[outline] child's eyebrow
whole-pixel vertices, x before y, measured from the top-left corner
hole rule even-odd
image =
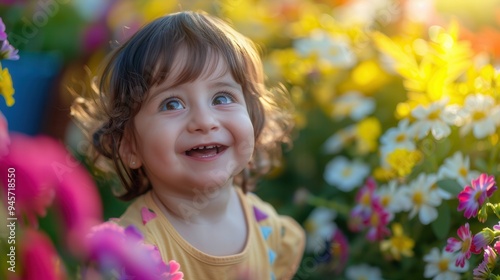
[[[210,86],[214,88],[221,87],[228,87],[232,88],[236,90],[240,90],[242,89],[241,85],[236,82],[228,81],[217,81]]]

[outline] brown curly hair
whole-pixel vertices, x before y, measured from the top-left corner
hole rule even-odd
[[[284,88],[267,89],[264,85],[263,65],[255,45],[247,38],[236,31],[227,23],[204,12],[185,11],[164,16],[153,21],[142,28],[126,42],[114,50],[108,57],[100,74],[93,82],[92,96],[79,96],[72,106],[71,114],[92,141],[91,153],[95,161],[104,157],[118,175],[124,187],[124,192],[116,195],[121,199],[128,201],[147,192],[151,187],[143,169],[131,169],[121,159],[119,151],[122,140],[128,131],[134,131],[134,118],[147,96],[150,88],[164,81],[171,70],[176,54],[181,48],[190,54],[189,61],[186,61],[181,75],[177,78],[176,85],[194,80],[200,76],[209,55],[214,52],[224,57],[233,77],[242,87],[250,118],[254,127],[255,139],[255,149],[249,166],[235,177],[235,181],[245,192],[254,185],[257,178],[263,175],[280,162],[282,143],[290,143],[289,135],[293,127],[290,101]]]

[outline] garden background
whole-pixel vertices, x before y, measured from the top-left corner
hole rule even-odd
[[[294,103],[296,126],[291,147],[285,147],[282,165],[259,183],[254,192],[275,206],[279,213],[292,216],[306,229],[308,242],[302,262],[294,279],[408,279],[488,279],[495,270],[498,213],[495,179],[499,177],[498,150],[500,118],[500,75],[497,69],[500,57],[500,0],[222,0],[218,1],[46,0],[2,0],[0,12],[10,44],[19,51],[19,60],[9,60],[2,52],[2,72],[0,90],[6,101],[0,103],[0,111],[5,115],[10,136],[0,134],[1,176],[4,189],[1,215],[8,219],[8,168],[15,166],[17,182],[16,273],[8,272],[9,230],[2,228],[0,279],[29,279],[45,273],[46,279],[77,278],[82,257],[78,232],[91,222],[119,216],[128,205],[113,198],[111,190],[117,183],[117,179],[97,171],[83,152],[88,144],[70,118],[70,107],[76,95],[91,91],[89,83],[95,70],[106,54],[147,22],[166,13],[182,10],[200,9],[225,19],[260,46],[269,86],[285,85]],[[10,75],[14,94],[8,92]]]

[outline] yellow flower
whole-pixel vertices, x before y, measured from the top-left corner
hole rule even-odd
[[[381,125],[378,119],[374,117],[368,117],[357,124],[355,131],[357,142],[357,150],[362,154],[375,151],[378,145],[378,139],[381,133]]]
[[[392,169],[396,172],[398,176],[402,177],[406,176],[410,174],[414,166],[421,160],[422,156],[419,151],[410,151],[406,149],[397,148],[387,155],[387,161]]]
[[[392,228],[393,235],[389,240],[385,240],[380,243],[380,247],[382,251],[387,253],[396,260],[400,260],[401,256],[412,257],[414,253],[412,250],[415,244],[414,240],[404,234],[402,226],[398,223],[393,223]]]
[[[377,61],[373,59],[369,59],[361,62],[357,65],[355,67],[350,74],[350,76],[342,82],[339,86],[339,90],[343,92],[350,91],[354,90],[362,92],[366,94],[372,94],[388,83],[391,79],[385,70],[383,70],[381,66]]]
[[[391,169],[387,169],[380,167],[378,167],[373,170],[373,175],[376,180],[379,181],[383,182],[384,181],[388,181],[396,177],[395,171]]]
[[[440,27],[434,26],[429,29],[429,40],[408,37],[390,38],[382,33],[374,32],[373,38],[378,49],[393,59],[393,63],[389,66],[403,78],[403,83],[408,93],[408,101],[401,107],[397,111],[399,117],[405,117],[407,112],[419,105],[425,105],[441,99],[448,96],[451,104],[456,103],[463,98],[457,92],[457,88],[456,81],[465,74],[472,64],[472,50],[467,42],[458,41],[458,28],[456,23],[452,22],[447,30]]]
[[[11,76],[7,68],[5,68],[1,70],[0,77],[0,94],[5,98],[6,104],[6,105],[10,107],[14,105],[15,101],[13,97],[14,93],[14,90]]]

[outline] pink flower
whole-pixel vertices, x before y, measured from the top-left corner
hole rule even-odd
[[[96,262],[100,269],[105,273],[112,270],[117,271],[121,274],[121,277],[128,276],[146,280],[150,279],[177,280],[183,279],[183,273],[179,271],[180,265],[174,261],[170,261],[167,265],[162,259],[158,247],[143,242],[143,237],[139,230],[133,226],[123,228],[116,224],[111,222],[106,222],[94,227],[85,242],[90,251],[88,256],[90,260]]]
[[[329,260],[330,266],[336,274],[340,274],[343,270],[347,264],[349,256],[349,244],[347,239],[341,230],[338,229],[334,231],[332,237],[330,242],[329,240]]]
[[[473,244],[476,249],[482,249],[487,247],[493,241],[495,237],[495,233],[489,228],[485,228],[480,232],[473,236]]]
[[[56,189],[54,206],[58,209],[62,219],[63,224],[65,228],[67,245],[69,249],[71,249],[73,254],[77,255],[85,250],[81,241],[84,239],[92,227],[103,222],[102,212],[103,213],[101,200],[97,188],[93,179],[87,171],[82,165],[77,164],[76,160],[72,159],[74,165],[66,166],[70,169],[61,172],[58,177],[59,181],[58,185]],[[68,153],[66,158],[72,158]]]
[[[10,139],[8,129],[8,124],[6,119],[4,115],[0,112],[0,157],[2,157],[8,154],[9,147],[10,143]]]
[[[66,274],[58,255],[53,245],[47,236],[42,233],[29,228],[28,228],[23,232],[22,239],[19,243],[20,247],[19,257],[23,267],[21,274],[23,280],[39,279],[43,278],[49,280],[66,279]]]
[[[472,234],[469,228],[469,224],[467,223],[460,227],[457,232],[458,235],[462,241],[459,240],[453,237],[448,238],[446,248],[445,246],[445,251],[453,253],[458,251],[456,262],[456,266],[464,267],[465,261],[469,259],[471,255],[471,252],[476,252],[472,242],[473,238]]]
[[[473,274],[474,280],[484,280],[489,279],[491,272],[486,262],[482,261],[477,267],[473,269]]]
[[[377,185],[373,178],[367,178],[364,186],[360,188],[355,197],[356,206],[351,210],[349,222],[349,229],[356,232],[365,229],[369,222],[370,217],[373,215],[373,208],[372,210],[373,201],[379,200],[375,193]]]
[[[492,269],[495,267],[497,259],[497,254],[494,249],[488,246],[487,246],[484,251],[484,256],[483,260],[473,271],[474,280],[475,279],[489,279]]]
[[[490,197],[497,188],[495,183],[494,176],[489,176],[483,172],[477,179],[471,181],[471,186],[466,186],[465,189],[458,194],[459,206],[458,204],[457,210],[460,211],[465,210],[463,215],[467,218],[475,217],[478,213],[480,207],[481,207],[488,197]]]
[[[35,227],[37,224],[36,216],[45,216],[46,210],[51,204],[55,195],[55,188],[57,184],[57,178],[54,173],[53,164],[55,159],[58,161],[65,160],[65,152],[58,142],[50,138],[42,136],[35,137],[31,137],[20,134],[11,134],[11,142],[9,153],[0,159],[0,170],[14,170],[15,182],[15,189],[11,189],[11,193],[15,193],[16,199],[16,216],[26,216]],[[8,190],[8,176],[7,172],[0,172],[0,180],[6,194]]]
[[[386,236],[390,235],[390,229],[386,226],[390,223],[391,215],[383,208],[378,200],[374,200],[372,203],[372,212],[370,216],[366,222],[369,229],[366,236],[369,241],[375,241],[384,239]]]
[[[37,216],[45,216],[48,207],[52,206],[54,201],[58,209],[68,233],[67,239],[69,248],[75,253],[83,250],[81,241],[90,228],[90,227],[102,222],[102,207],[97,189],[92,178],[81,164],[69,154],[63,145],[56,140],[43,136],[31,137],[20,134],[13,134],[9,154],[0,159],[0,170],[14,170],[15,180],[15,188],[8,188],[8,172],[0,172],[0,178],[4,191],[14,193],[16,200],[16,212],[11,214],[17,217],[25,216],[33,226],[37,226]]]

